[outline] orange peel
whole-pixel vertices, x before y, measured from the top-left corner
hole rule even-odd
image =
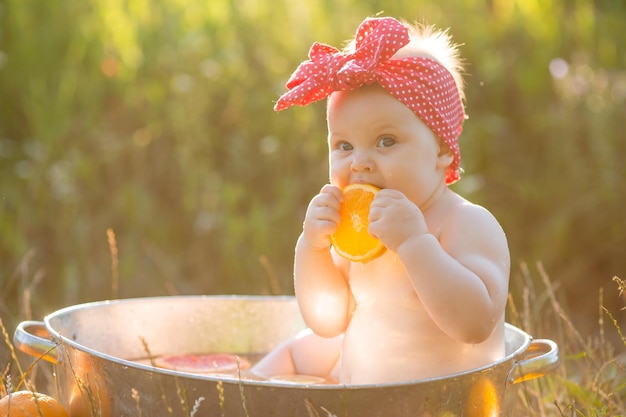
[[[0,399],[0,416],[21,417],[41,416],[42,417],[69,417],[67,410],[54,398],[44,394],[25,390],[14,392]]]

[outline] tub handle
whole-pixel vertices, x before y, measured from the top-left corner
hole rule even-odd
[[[19,350],[34,357],[56,364],[61,363],[61,347],[57,342],[53,341],[49,332],[42,321],[23,321],[17,327],[14,334],[13,343]]]
[[[547,339],[534,339],[530,344],[526,350],[519,356],[522,358],[515,363],[508,376],[508,382],[513,384],[541,377],[550,372],[558,368],[560,361],[559,357],[558,346],[554,341]]]

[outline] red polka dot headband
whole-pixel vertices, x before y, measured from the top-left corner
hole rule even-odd
[[[446,174],[446,183],[451,184],[459,179],[460,153],[458,141],[465,115],[462,101],[453,77],[445,67],[432,59],[421,57],[392,59],[393,55],[410,41],[407,27],[394,18],[367,18],[357,29],[355,51],[351,53],[342,52],[334,47],[315,42],[309,52],[309,60],[301,63],[286,84],[289,91],[280,97],[274,108],[276,112],[296,105],[303,106],[324,99],[335,91],[355,90],[362,86],[376,83],[386,90],[410,109],[435,133],[445,142],[455,156]]]

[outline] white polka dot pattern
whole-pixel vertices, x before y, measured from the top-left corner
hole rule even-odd
[[[446,143],[453,153],[454,159],[447,172],[446,183],[451,184],[459,179],[460,153],[458,141],[465,115],[462,101],[453,77],[445,67],[430,58],[418,57],[391,59],[398,50],[409,42],[408,29],[394,18],[367,18],[357,29],[355,52],[346,54],[331,46],[314,42],[309,52],[309,60],[300,64],[287,83],[288,92],[280,97],[274,108],[276,112],[296,105],[303,106],[325,98],[334,91],[355,90],[362,86],[377,83],[409,108]]]

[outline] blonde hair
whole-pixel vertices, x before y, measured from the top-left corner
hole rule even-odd
[[[459,45],[453,42],[452,38],[447,29],[443,30],[437,28],[433,25],[428,25],[421,23],[410,24],[405,21],[400,21],[408,28],[410,39],[409,43],[396,52],[393,58],[395,59],[415,57],[424,57],[432,59],[444,66],[451,74],[456,84],[461,99],[465,100],[463,75],[464,71],[463,61],[460,56]],[[347,52],[353,52],[355,48],[356,40],[352,39],[343,50]]]

